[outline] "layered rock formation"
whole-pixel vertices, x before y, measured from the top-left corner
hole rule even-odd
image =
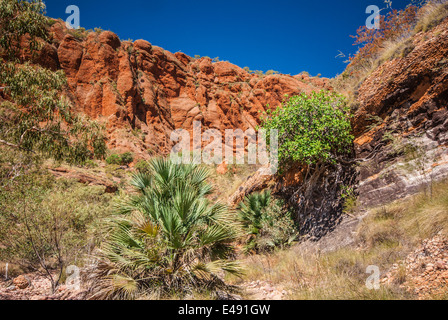
[[[359,192],[362,204],[378,205],[420,191],[427,185],[448,176],[448,18],[430,32],[420,32],[407,43],[406,53],[383,64],[378,68],[364,81],[359,89],[357,100],[359,107],[353,121],[354,130],[357,138],[355,142],[358,157],[369,160],[361,163]]]
[[[431,192],[431,184],[448,177],[448,19],[430,31],[418,33],[405,43],[405,48],[398,46],[397,57],[385,62],[372,72],[360,86],[353,106],[356,110],[352,123],[355,137],[355,153],[352,161],[357,163],[357,180],[354,186],[357,191],[359,203],[364,206],[377,206],[422,191]],[[302,167],[296,166],[279,179],[275,177],[267,178],[257,173],[248,179],[230,198],[230,203],[236,203],[249,193],[271,186],[275,191],[296,190],[302,184],[303,178]],[[337,222],[342,209],[331,212],[330,208],[325,208],[333,225]],[[316,226],[321,227],[326,223],[318,222]],[[318,205],[324,202],[318,199]]]
[[[194,121],[200,121],[204,129],[212,128],[220,130],[254,128],[259,122],[260,112],[279,106],[285,96],[331,87],[330,79],[312,78],[305,75],[274,75],[264,76],[250,73],[226,61],[215,62],[208,58],[194,59],[180,52],[173,54],[144,40],[122,41],[113,33],[108,31],[91,33],[67,30],[62,22],[56,22],[51,28],[51,41],[44,46],[36,62],[55,70],[62,69],[67,76],[70,97],[78,110],[106,125],[110,148],[134,153],[137,158],[145,158],[154,153],[168,153],[174,143],[169,138],[173,130],[181,128],[192,131]],[[359,191],[361,203],[369,205],[377,205],[421,190],[421,186],[448,176],[448,20],[431,30],[419,33],[406,42],[404,50],[372,72],[359,88],[356,99],[357,109],[353,122],[357,158],[365,158],[359,169]],[[252,186],[248,182],[234,199],[241,199]],[[300,184],[300,168],[296,168],[293,180]]]
[[[107,127],[110,148],[122,151],[131,151],[138,156],[144,157],[151,153],[168,152],[173,144],[170,140],[170,135],[173,130],[181,128],[192,131],[193,121],[200,121],[205,129],[212,128],[220,130],[253,128],[259,123],[259,114],[269,106],[276,107],[282,102],[285,96],[329,87],[329,79],[311,78],[306,75],[276,75],[262,76],[249,73],[237,66],[225,61],[214,62],[209,58],[194,59],[180,52],[174,54],[143,40],[132,42],[120,40],[117,35],[109,31],[85,33],[67,30],[64,24],[58,21],[51,28],[52,41],[44,47],[40,56],[39,63],[51,68],[64,70],[67,76],[70,96],[78,110],[105,123]]]

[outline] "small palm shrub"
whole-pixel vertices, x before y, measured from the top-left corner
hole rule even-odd
[[[245,252],[267,252],[271,251],[277,247],[281,247],[289,245],[296,239],[298,234],[295,229],[294,223],[289,212],[283,209],[281,201],[272,198],[270,191],[252,194],[245,198],[240,204],[238,209],[239,217],[244,226],[247,233],[244,248]]]
[[[111,223],[110,236],[101,250],[94,277],[93,298],[112,299],[162,298],[174,294],[182,296],[196,292],[213,292],[217,290],[228,290],[233,289],[224,283],[222,276],[227,272],[238,275],[241,271],[238,263],[232,260],[234,249],[232,243],[239,237],[238,225],[226,206],[218,203],[211,203],[206,197],[213,190],[206,181],[208,174],[206,168],[193,165],[177,165],[166,159],[154,159],[149,162],[149,172],[136,172],[132,179],[132,184],[139,193],[125,200],[117,206],[117,216]]]
[[[149,162],[145,160],[139,160],[135,165],[134,169],[140,172],[146,173],[149,172],[150,169]]]

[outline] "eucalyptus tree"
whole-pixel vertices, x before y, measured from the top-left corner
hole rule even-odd
[[[20,50],[29,50],[34,53],[39,50],[48,38],[49,18],[44,16],[45,6],[43,2],[39,0],[26,1],[22,0],[0,0],[0,88],[3,98],[0,97],[0,145],[44,157],[71,162],[82,162],[91,157],[102,157],[106,151],[102,127],[95,122],[89,120],[73,111],[73,105],[64,93],[66,89],[66,79],[63,71],[52,71],[28,62],[22,63],[19,58]],[[20,48],[20,42],[26,35],[29,48]]]

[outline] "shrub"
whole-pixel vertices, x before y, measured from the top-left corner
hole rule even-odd
[[[86,39],[88,35],[89,32],[84,28],[79,28],[77,29],[69,29],[68,32],[76,39],[81,41]]]
[[[122,154],[120,158],[121,164],[123,165],[127,165],[133,162],[134,158],[132,153],[128,152]]]
[[[356,35],[352,36],[355,40],[354,45],[362,45],[362,46],[356,56],[350,58],[350,63],[347,68],[350,72],[357,72],[360,65],[372,59],[375,60],[387,41],[394,41],[401,38],[409,36],[413,31],[417,18],[418,7],[413,5],[401,10],[392,10],[386,15],[381,15],[380,21],[381,29],[368,29],[365,25],[359,28]]]
[[[84,167],[92,169],[93,168],[99,167],[97,166],[99,165],[95,162],[89,159],[88,160],[87,159],[83,165]]]
[[[294,162],[305,164],[325,163],[337,161],[338,155],[349,152],[354,138],[351,133],[350,115],[343,96],[327,91],[323,91],[309,95],[303,94],[291,98],[273,112],[268,110],[262,122],[262,127],[267,130],[267,141],[270,141],[271,129],[278,130],[279,142],[279,164],[285,166]]]
[[[272,199],[270,191],[252,194],[247,197],[240,204],[238,208],[239,217],[243,224],[247,232],[247,236],[244,247],[246,252],[256,251],[257,253],[271,251],[278,247],[289,245],[296,239],[298,235],[295,229],[293,221],[289,212],[282,205],[281,201]]]
[[[448,15],[448,4],[447,0],[434,0],[428,1],[424,0],[408,6],[402,10],[390,10],[390,12],[381,16],[380,25],[381,29],[368,29],[365,25],[359,28],[356,35],[352,36],[355,40],[354,45],[360,46],[357,53],[349,58],[349,63],[344,73],[335,79],[334,84],[339,91],[347,93],[352,100],[355,97],[357,88],[361,85],[365,78],[369,76],[376,68],[386,61],[398,57],[403,58],[414,49],[411,36],[421,31],[425,32],[441,23]]]
[[[117,154],[111,154],[110,156],[106,158],[106,163],[110,165],[120,165],[121,163],[121,157]]]
[[[96,222],[99,218],[107,215],[111,196],[105,194],[103,187],[89,187],[75,182],[63,180],[56,181],[52,176],[37,167],[33,167],[13,180],[0,180],[0,261],[4,261],[21,266],[26,271],[40,270],[51,283],[53,293],[62,281],[61,277],[64,269],[71,264],[82,266],[84,257],[101,240],[101,229],[97,228]],[[0,162],[1,173],[5,171],[4,163]]]
[[[267,71],[266,71],[265,75],[272,75],[279,74],[279,72],[274,70],[269,70]]]
[[[175,292],[181,296],[197,291],[213,291],[219,289],[230,289],[220,277],[221,272],[239,273],[240,269],[237,263],[230,260],[233,252],[232,242],[238,237],[237,225],[233,220],[226,206],[218,203],[212,204],[206,197],[213,190],[206,182],[208,175],[207,169],[192,165],[176,165],[165,159],[155,159],[150,162],[150,173],[137,173],[133,176],[132,184],[139,193],[118,205],[117,217],[112,222],[110,236],[102,248],[98,265],[94,270],[95,281],[92,293],[94,298],[121,299],[150,298],[167,296]]]
[[[116,154],[112,154],[108,157],[106,159],[106,163],[110,165],[126,165],[130,164],[133,160],[133,154],[129,152],[127,152],[120,155]]]
[[[344,199],[341,197],[343,185],[350,186],[354,183],[353,139],[351,132],[350,115],[344,98],[334,92],[322,91],[314,92],[310,95],[303,94],[295,96],[283,103],[283,106],[272,112],[267,112],[267,116],[262,121],[262,127],[267,130],[266,141],[270,142],[271,129],[278,130],[278,144],[279,174],[283,174],[293,166],[295,171],[300,170],[300,184],[283,189],[283,194],[294,213],[294,218],[301,234],[319,238],[331,229],[342,213]]]
[[[148,161],[144,160],[139,160],[134,167],[137,171],[142,172],[148,173],[150,169],[150,165]]]

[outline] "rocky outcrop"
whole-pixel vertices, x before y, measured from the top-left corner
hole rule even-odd
[[[59,178],[70,179],[75,180],[83,184],[97,186],[101,186],[105,187],[105,193],[115,193],[118,189],[118,181],[110,181],[109,179],[100,176],[78,171],[72,168],[64,168],[58,167],[60,168],[48,168],[49,172],[53,174],[55,177]]]
[[[359,107],[353,120],[353,126],[357,138],[355,142],[357,157],[367,159],[360,166],[360,184],[359,188],[360,200],[363,205],[378,205],[417,192],[434,181],[448,177],[448,19],[427,33],[421,32],[414,36],[408,44],[407,55],[387,61],[374,71],[362,84],[358,92],[357,102]]]
[[[228,199],[228,205],[235,206],[244,199],[244,198],[252,193],[263,190],[269,188],[276,190],[276,177],[270,174],[269,173],[269,166],[264,166],[259,168],[256,172],[248,177]]]
[[[211,128],[221,130],[254,128],[259,122],[259,114],[268,107],[278,107],[286,95],[291,95],[330,87],[328,78],[311,78],[305,75],[276,75],[262,76],[249,73],[237,66],[225,61],[214,62],[209,58],[194,59],[180,52],[173,54],[144,40],[139,40],[132,42],[120,40],[117,35],[109,31],[91,33],[67,30],[64,24],[58,21],[51,28],[51,43],[45,45],[48,55],[41,53],[37,62],[48,67],[64,70],[68,80],[68,93],[78,110],[104,123],[107,128],[109,147],[121,151],[131,151],[139,157],[145,158],[150,153],[167,153],[172,146],[170,135],[173,130],[181,128],[192,131],[193,121],[201,121],[204,130]]]
[[[431,239],[425,239],[418,249],[409,254],[404,260],[393,265],[391,269],[383,278],[381,282],[387,284],[396,283],[400,284],[400,287],[407,291],[416,294],[421,299],[430,299],[439,298],[443,299],[446,294],[446,285],[448,281],[448,239],[441,234],[439,234]]]

